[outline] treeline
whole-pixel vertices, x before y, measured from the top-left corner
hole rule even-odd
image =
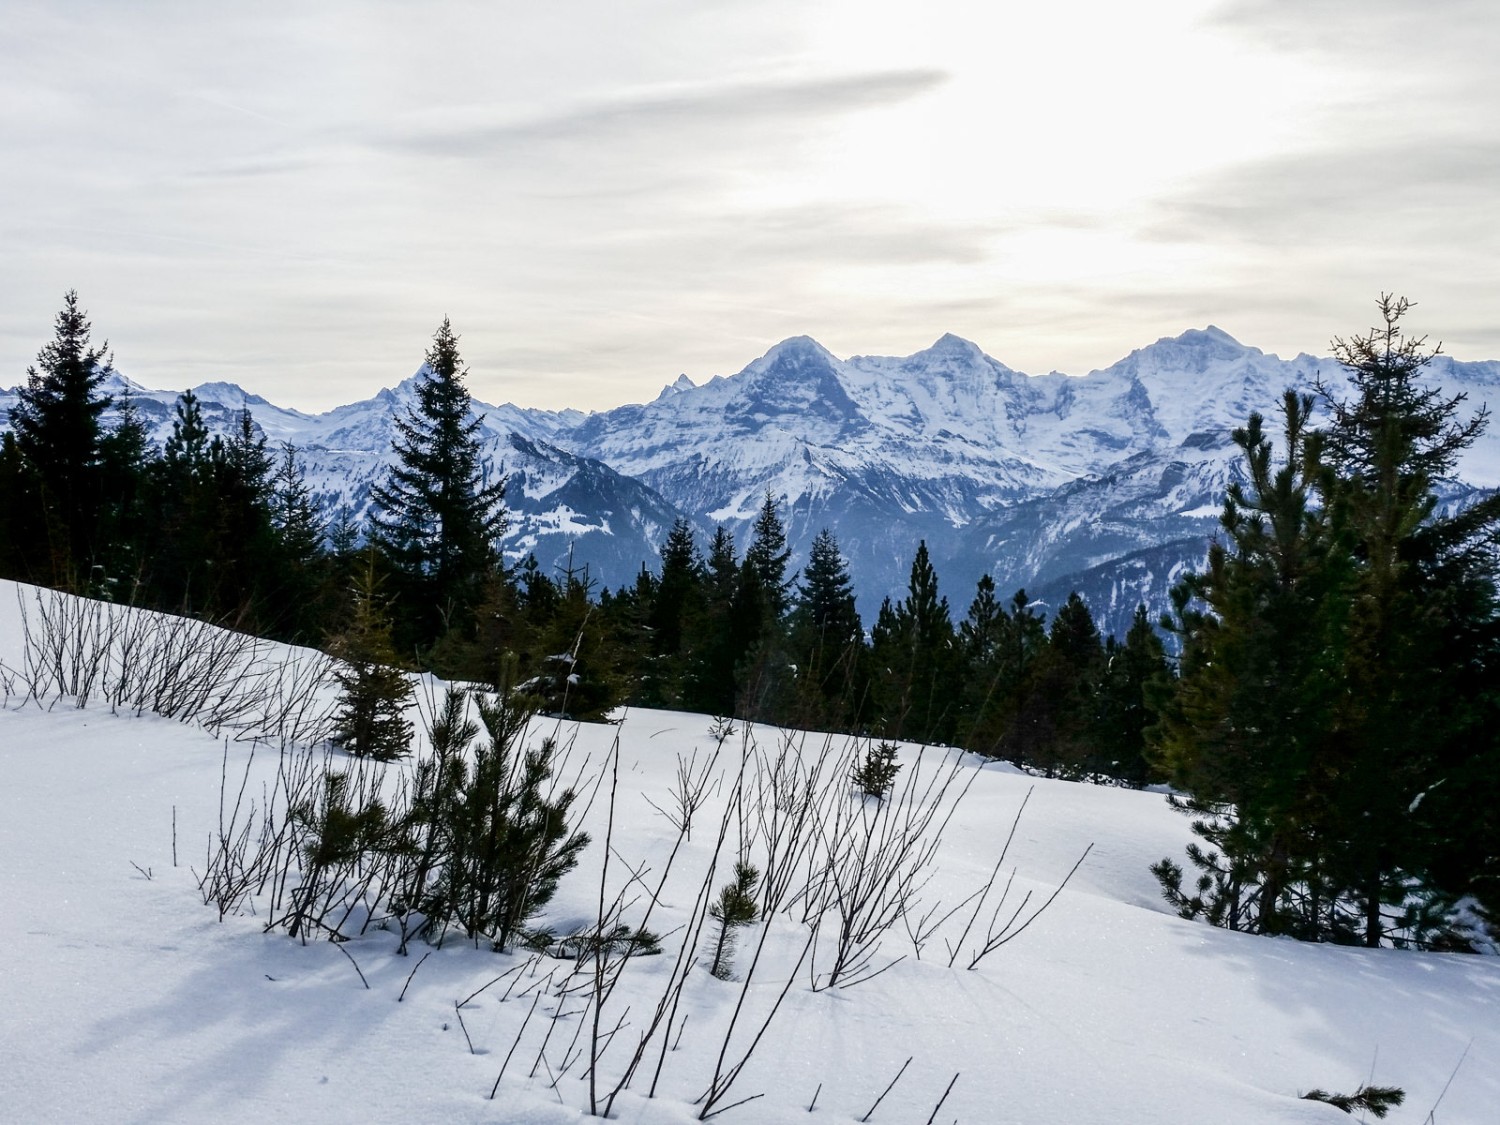
[[[1325,941],[1469,946],[1481,922],[1500,913],[1500,621],[1496,593],[1500,497],[1454,512],[1439,506],[1435,490],[1488,421],[1416,380],[1433,353],[1400,332],[1406,302],[1382,298],[1383,327],[1334,345],[1355,386],[1347,402],[1319,387],[1327,424],[1313,426],[1314,396],[1286,395],[1279,452],[1258,415],[1233,435],[1244,454],[1244,483],[1232,487],[1204,569],[1174,589],[1174,613],[1154,624],[1140,608],[1125,638],[1103,637],[1076,594],[1051,613],[983,575],[960,617],[941,592],[924,543],[917,546],[906,593],[861,622],[839,544],[824,530],[795,568],[775,498],[768,493],[743,549],[723,526],[704,544],[684,520],[666,532],[659,567],[614,590],[601,588],[583,565],[547,573],[534,556],[507,568],[498,549],[505,525],[504,481],[483,456],[457,339],[446,319],[435,335],[411,406],[397,421],[392,460],[363,524],[346,511],[326,526],[313,505],[294,449],[270,450],[246,411],[228,437],[209,437],[193,395],[182,395],[165,445],[153,449],[129,398],[102,393],[110,364],[71,293],[22,391],[0,450],[0,571],[8,576],[230,624],[262,635],[324,647],[345,662],[342,742],[353,752],[390,757],[405,752],[403,668],[519,693],[549,712],[597,719],[623,703],[967,748],[1051,776],[1135,785],[1168,780],[1202,843],[1155,867],[1169,901],[1183,914],[1233,928]],[[1178,656],[1169,662],[1155,624],[1177,635]]]
[[[624,703],[966,746],[1058,776],[1147,780],[1145,685],[1167,668],[1159,641],[1142,612],[1124,642],[1101,638],[1085,604],[1072,597],[1050,622],[1022,591],[1003,599],[989,576],[980,581],[966,615],[955,622],[922,545],[917,548],[907,597],[883,605],[868,631],[857,613],[847,566],[831,533],[820,534],[803,566],[794,570],[777,502],[768,494],[743,551],[723,526],[704,544],[684,520],[669,529],[658,568],[613,591],[599,587],[583,566],[549,574],[533,556],[507,569],[497,548],[505,526],[504,481],[483,458],[457,338],[446,320],[434,336],[411,409],[396,419],[392,468],[373,490],[370,519],[361,525],[346,510],[329,527],[315,509],[294,448],[271,449],[246,409],[229,436],[210,436],[193,393],[180,396],[169,436],[156,450],[129,396],[104,393],[111,366],[106,347],[92,347],[88,320],[71,292],[12,412],[0,460],[0,566],[6,576],[228,624],[267,637],[323,646],[356,663],[432,670],[454,679],[524,687],[549,710],[595,718]]]

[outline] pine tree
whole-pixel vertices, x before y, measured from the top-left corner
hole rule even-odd
[[[742,860],[735,863],[733,881],[722,886],[719,896],[709,907],[708,914],[718,925],[709,947],[709,973],[722,981],[732,979],[734,954],[738,930],[755,923],[759,917],[756,890],[760,876],[758,869]]]
[[[294,641],[318,636],[326,611],[323,602],[323,593],[331,567],[331,560],[324,547],[325,527],[314,501],[295,447],[287,443],[283,448],[272,483],[270,518],[276,543],[275,580],[271,588],[277,611],[275,618],[278,635]]]
[[[399,640],[422,649],[431,645],[446,629],[468,630],[486,579],[499,564],[498,541],[505,524],[503,477],[493,478],[482,454],[479,433],[481,418],[471,417],[471,398],[464,381],[467,373],[447,317],[435,335],[416,385],[416,402],[396,421],[395,456],[384,481],[373,489],[372,538],[389,561],[397,585],[396,596],[405,627]]]
[[[785,530],[775,500],[768,488],[761,510],[753,526],[751,542],[742,563],[730,618],[730,644],[736,655],[735,673],[737,710],[740,715],[762,721],[777,722],[785,720],[792,693],[791,656],[787,649],[787,615],[794,576],[786,574],[790,557]]]
[[[956,660],[955,638],[946,598],[939,595],[937,578],[924,541],[920,542],[911,567],[907,597],[894,606],[887,597],[872,630],[872,654],[874,702],[885,732],[892,737],[924,741],[947,742],[951,737],[957,721]]]
[[[373,551],[367,551],[351,593],[352,605],[347,628],[329,640],[328,650],[339,662],[333,674],[340,689],[333,742],[352,755],[388,761],[404,756],[409,752],[413,728],[405,713],[414,695],[411,680],[399,667],[391,638],[391,623],[382,600]]]
[[[1360,906],[1359,940],[1378,945],[1394,917],[1412,900],[1465,893],[1482,852],[1494,847],[1453,828],[1484,816],[1454,781],[1484,777],[1478,761],[1493,766],[1497,610],[1495,544],[1500,541],[1500,496],[1492,495],[1457,513],[1439,511],[1435,486],[1452,473],[1459,455],[1487,428],[1487,411],[1461,416],[1464,397],[1421,385],[1420,376],[1438,350],[1402,332],[1410,302],[1383,294],[1378,304],[1382,323],[1361,337],[1334,340],[1334,354],[1352,378],[1353,396],[1344,401],[1320,387],[1333,420],[1312,446],[1321,497],[1354,560],[1343,671],[1343,756],[1333,797],[1331,833],[1340,843],[1330,867]]]
[[[148,600],[158,608],[192,615],[199,612],[212,614],[216,602],[213,560],[219,549],[218,464],[222,457],[222,443],[211,440],[196,396],[190,389],[178,397],[171,431],[163,447],[162,457],[152,464],[147,483],[148,506],[156,518],[155,541],[149,553],[146,582]]]
[[[1123,643],[1108,637],[1105,647],[1105,661],[1098,708],[1099,728],[1097,739],[1098,757],[1091,767],[1093,771],[1116,779],[1134,788],[1146,785],[1153,774],[1147,758],[1146,730],[1157,720],[1154,703],[1157,693],[1169,683],[1170,672],[1161,638],[1151,624],[1144,605],[1138,605]]]
[[[865,701],[863,628],[857,613],[851,577],[833,534],[825,528],[813,540],[791,619],[790,651],[798,669],[798,707],[794,717],[799,725],[845,727],[854,722]]]
[[[138,595],[134,588],[150,551],[156,516],[145,508],[150,476],[155,456],[145,423],[128,386],[114,400],[114,423],[101,440],[101,457],[105,479],[104,509],[101,514],[97,553],[104,572],[99,595],[111,600],[132,600]]]
[[[112,370],[106,345],[91,347],[91,326],[84,311],[78,307],[77,291],[69,291],[55,320],[55,337],[41,349],[9,414],[16,450],[34,477],[35,485],[30,514],[36,523],[22,530],[51,545],[50,558],[28,551],[29,569],[36,577],[74,586],[85,583],[94,562],[99,519],[106,491],[103,450],[105,431],[102,418],[113,400],[100,389]]]
[[[732,627],[737,591],[740,585],[740,564],[736,554],[733,534],[719,524],[709,545],[702,616],[689,631],[683,646],[690,654],[684,680],[683,705],[686,709],[719,716],[733,715],[736,704],[735,663],[743,653],[736,647],[739,639]]]
[[[1097,713],[1097,697],[1104,661],[1102,642],[1086,603],[1073,591],[1054,617],[1046,644],[1036,661],[1026,698],[1018,714],[1013,736],[1025,746],[1025,763],[1049,776],[1088,777],[1098,757],[1097,740],[1100,730]]]
[[[679,516],[670,530],[661,552],[662,565],[648,619],[653,634],[652,647],[655,655],[671,657],[678,655],[682,649],[685,622],[698,608],[694,603],[700,598],[704,572],[690,524]]]
[[[745,562],[754,572],[765,602],[768,620],[780,621],[787,613],[794,576],[788,576],[786,571],[790,556],[785,528],[779,514],[776,501],[768,488],[761,509],[753,525],[750,545],[746,552]]]
[[[679,518],[674,523],[662,548],[660,578],[645,575],[637,588],[644,607],[643,621],[649,632],[649,658],[644,669],[641,702],[648,706],[668,707],[680,704],[687,658],[686,645],[705,608],[705,569],[696,545],[691,527],[685,519]]]
[[[1284,445],[1279,464],[1258,414],[1232,436],[1245,456],[1247,482],[1230,486],[1221,522],[1224,539],[1211,544],[1205,571],[1188,576],[1173,592],[1176,619],[1168,624],[1181,638],[1180,676],[1154,731],[1154,758],[1177,788],[1191,795],[1185,807],[1195,816],[1194,831],[1209,845],[1190,847],[1189,858],[1198,870],[1196,894],[1181,890],[1181,870],[1169,861],[1157,867],[1168,897],[1185,915],[1201,914],[1228,928],[1306,936],[1334,933],[1334,897],[1321,864],[1332,776],[1343,753],[1334,702],[1342,697],[1342,619],[1347,607],[1348,560],[1339,550],[1327,514],[1314,506],[1306,442],[1312,399],[1288,391],[1283,401]]]

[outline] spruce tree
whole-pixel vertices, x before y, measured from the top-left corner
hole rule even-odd
[[[1221,519],[1222,539],[1211,544],[1205,570],[1188,576],[1172,591],[1176,617],[1167,624],[1181,639],[1180,676],[1154,731],[1154,759],[1178,789],[1190,795],[1184,807],[1195,816],[1194,830],[1208,845],[1189,848],[1197,891],[1182,889],[1180,868],[1168,860],[1157,869],[1169,899],[1186,915],[1200,914],[1228,928],[1306,936],[1333,933],[1334,898],[1321,862],[1334,762],[1342,752],[1335,703],[1342,695],[1343,637],[1349,559],[1339,551],[1327,513],[1315,507],[1306,453],[1312,398],[1288,391],[1283,402],[1284,447],[1278,460],[1258,414],[1233,435],[1245,458],[1247,481],[1230,487]]]
[[[813,540],[792,615],[790,649],[798,670],[797,710],[793,717],[801,725],[845,727],[855,721],[865,701],[863,629],[856,608],[851,577],[834,535],[825,527]]]
[[[373,551],[367,551],[350,593],[351,607],[347,628],[329,640],[328,651],[338,662],[333,673],[340,690],[332,741],[352,755],[386,761],[405,756],[410,750],[412,727],[405,713],[414,695],[411,680],[399,667],[391,638],[391,624],[381,593]]]
[[[487,577],[499,566],[498,540],[505,526],[504,477],[494,476],[482,454],[479,432],[482,419],[471,416],[471,398],[465,383],[467,372],[458,350],[458,341],[446,316],[434,338],[416,383],[416,402],[395,421],[395,462],[373,492],[372,538],[392,567],[403,628],[398,641],[425,650],[448,628],[468,630]]]
[[[765,602],[768,620],[780,621],[788,611],[794,577],[787,575],[786,571],[790,556],[785,528],[773,494],[767,489],[761,509],[753,525],[751,541],[745,557],[746,564],[755,571],[755,577]]]
[[[693,630],[705,609],[705,569],[690,526],[684,518],[675,521],[662,548],[660,577],[655,579],[644,573],[638,588],[644,607],[643,623],[649,632],[648,659],[643,670],[642,701],[646,706],[675,706],[681,703],[687,654],[685,650]]]
[[[892,737],[924,741],[949,741],[956,726],[958,701],[954,673],[956,669],[955,637],[946,598],[939,595],[938,582],[925,541],[920,542],[911,567],[907,596],[897,605],[885,599],[872,632],[873,699],[884,731]]]
[[[1105,661],[1099,695],[1097,749],[1098,757],[1091,768],[1132,787],[1142,787],[1151,779],[1152,771],[1147,758],[1146,729],[1156,722],[1155,696],[1169,681],[1170,672],[1161,638],[1152,625],[1144,605],[1138,605],[1123,643],[1108,637],[1105,647]]]
[[[1026,696],[1018,712],[1011,736],[1023,749],[1025,763],[1049,776],[1080,778],[1091,775],[1098,758],[1097,744],[1100,728],[1097,711],[1099,686],[1103,671],[1104,655],[1102,642],[1086,603],[1073,591],[1053,618],[1047,641],[1036,662]]]
[[[1420,381],[1436,350],[1402,330],[1410,302],[1383,294],[1378,304],[1382,324],[1353,339],[1334,339],[1334,353],[1352,379],[1352,397],[1343,400],[1320,387],[1333,419],[1313,445],[1322,499],[1354,560],[1343,667],[1342,758],[1332,804],[1332,835],[1342,844],[1331,858],[1332,871],[1359,904],[1359,940],[1375,946],[1411,901],[1466,893],[1479,857],[1470,849],[1495,850],[1454,827],[1474,820],[1478,811],[1453,783],[1484,776],[1476,761],[1493,763],[1497,612],[1495,543],[1500,542],[1500,496],[1491,495],[1458,512],[1440,511],[1435,488],[1453,473],[1458,457],[1487,427],[1487,410],[1463,415],[1464,395],[1449,395]]]
[[[689,654],[684,680],[683,705],[686,709],[719,716],[732,716],[736,705],[735,665],[741,654],[736,646],[738,639],[732,626],[737,592],[740,585],[740,564],[736,554],[734,535],[719,524],[711,541],[706,564],[703,614],[688,632],[684,646]]]
[[[77,291],[69,291],[55,320],[54,338],[41,349],[9,414],[16,450],[32,475],[35,490],[25,489],[31,523],[21,528],[29,543],[50,544],[50,552],[27,551],[28,569],[36,578],[74,586],[86,583],[94,562],[98,525],[106,491],[103,449],[106,432],[102,418],[113,400],[100,389],[111,372],[107,345],[90,346],[91,324],[78,305]]]
[[[216,605],[213,559],[218,550],[220,517],[217,486],[218,464],[222,457],[222,442],[211,441],[196,395],[190,389],[178,397],[172,429],[163,447],[162,457],[152,464],[147,483],[148,505],[156,519],[156,534],[146,578],[149,600],[158,608],[188,614],[211,613]]]

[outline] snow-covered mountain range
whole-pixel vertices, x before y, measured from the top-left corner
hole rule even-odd
[[[1158,341],[1088,376],[1023,375],[952,334],[910,357],[836,356],[808,337],[787,339],[737,373],[696,385],[682,376],[651,402],[586,414],[474,403],[491,461],[509,476],[507,555],[517,561],[533,550],[546,566],[572,557],[605,586],[626,584],[643,563],[652,566],[668,525],[681,513],[706,532],[720,522],[737,534],[741,549],[767,490],[781,503],[797,565],[818,530],[831,528],[848,559],[867,621],[887,594],[900,596],[918,539],[925,539],[955,615],[963,614],[980,574],[992,573],[1005,596],[1020,587],[1051,604],[1075,587],[1088,598],[1104,628],[1121,632],[1139,600],[1159,610],[1177,573],[1201,560],[1238,458],[1229,434],[1255,410],[1272,415],[1286,387],[1309,389],[1320,379],[1338,395],[1347,382],[1335,361],[1303,354],[1283,361],[1211,327]],[[243,405],[272,441],[297,445],[319,500],[330,512],[345,503],[360,514],[389,457],[392,419],[412,401],[414,377],[369,399],[314,416],[274,405],[229,383],[194,387],[211,427],[226,427]],[[1430,378],[1474,407],[1500,400],[1500,362],[1458,362],[1441,355],[1427,368]],[[1455,498],[1500,485],[1500,431],[1471,449],[1449,490]],[[160,439],[168,432],[176,393],[131,387]],[[0,392],[0,411],[14,401],[13,392]]]

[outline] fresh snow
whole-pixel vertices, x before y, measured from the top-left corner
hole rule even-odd
[[[866,984],[814,993],[801,972],[727,1102],[758,1095],[719,1120],[757,1123],[858,1122],[909,1057],[912,1062],[869,1120],[924,1123],[956,1073],[938,1122],[1082,1125],[1349,1122],[1338,1109],[1297,1099],[1311,1087],[1350,1092],[1365,1081],[1404,1086],[1409,1100],[1392,1121],[1422,1122],[1437,1101],[1436,1125],[1493,1122],[1500,1099],[1500,958],[1315,946],[1228,933],[1166,913],[1146,866],[1189,840],[1187,822],[1155,794],[1029,778],[1004,765],[968,759],[960,771],[972,784],[950,825],[922,903],[956,905],[986,878],[1025,794],[1032,793],[1005,865],[1035,904],[1056,889],[1088,843],[1094,848],[1050,910],[973,971],[946,966],[942,940],[959,940],[956,920],[916,958],[901,926],[888,935],[880,959],[906,958]],[[588,1092],[576,1065],[553,1091],[544,1067],[530,1077],[556,998],[546,991],[524,1034],[531,998],[513,994],[569,963],[547,960],[502,1002],[503,985],[488,989],[456,1015],[454,1003],[523,960],[454,942],[396,957],[394,935],[375,930],[340,947],[262,933],[263,917],[218,915],[200,899],[193,875],[219,822],[221,774],[237,789],[252,748],[163,718],[114,716],[101,704],[25,703],[12,695],[0,711],[0,1059],[0,1120],[23,1122],[453,1121],[550,1125],[581,1120]],[[570,748],[568,771],[599,780],[619,736],[619,778],[610,895],[643,863],[660,873],[673,837],[663,817],[680,756],[704,759],[715,743],[705,716],[634,710],[617,725],[544,724]],[[741,989],[698,968],[688,980],[680,1049],[668,1052],[657,1098],[644,1097],[650,1073],[616,1103],[616,1120],[652,1125],[690,1122]],[[731,789],[727,780],[713,791],[652,920],[669,953],[632,961],[606,1013],[627,1023],[600,1068],[615,1077],[669,970],[677,927],[711,859],[714,829]],[[608,806],[606,781],[586,812],[593,842],[545,915],[559,929],[586,923],[596,909]],[[794,920],[776,918],[747,1003],[761,1013],[785,984],[805,933]],[[0,582],[0,662],[17,669],[23,661],[19,601],[33,591]],[[258,796],[276,755],[262,746],[249,766],[249,793]],[[546,1054],[555,1067],[578,1022],[564,1017]],[[720,763],[739,762],[744,730],[726,739]],[[756,727],[747,734],[766,749],[778,746],[781,733]],[[731,1059],[758,1024],[741,1020]],[[916,768],[917,747],[902,748],[903,776]],[[494,1101],[487,1095],[520,1034]],[[790,735],[811,754],[822,737]],[[740,977],[755,930],[740,942]]]

